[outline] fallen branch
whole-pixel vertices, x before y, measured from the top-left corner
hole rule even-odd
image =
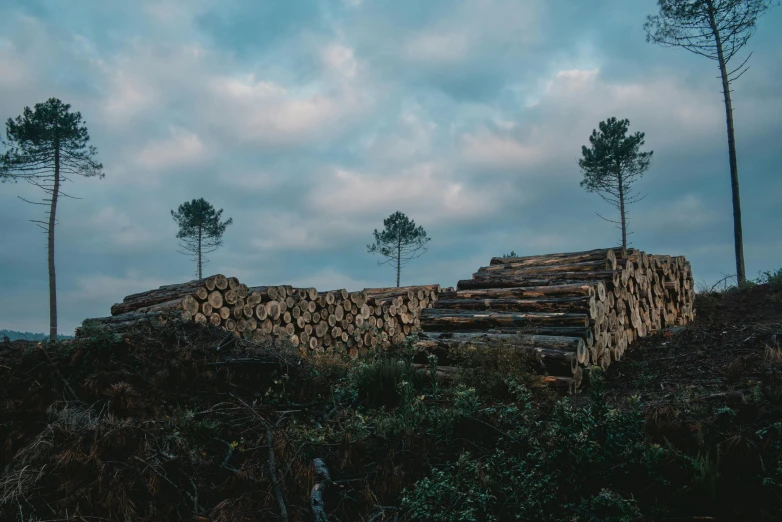
[[[328,522],[328,518],[325,511],[323,496],[326,486],[332,483],[328,469],[324,461],[318,457],[313,460],[313,465],[315,469],[315,484],[311,491],[310,500],[314,518],[314,522]]]
[[[277,476],[273,440],[273,436],[271,430],[267,428],[266,432],[269,460],[269,472],[270,478],[274,487],[275,494],[280,510],[280,515],[283,520],[288,521],[288,515],[281,488]]]
[[[254,358],[246,358],[242,359],[233,359],[209,363],[207,363],[207,366],[218,366],[253,365],[272,366],[279,367],[280,363],[276,361],[271,361],[262,359]]]

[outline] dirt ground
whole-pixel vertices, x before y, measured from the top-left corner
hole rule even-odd
[[[695,397],[713,395],[720,393],[750,393],[758,383],[769,383],[767,350],[782,343],[782,291],[773,291],[766,285],[759,285],[745,291],[698,296],[696,304],[697,320],[687,327],[677,328],[637,340],[620,363],[610,366],[608,374],[608,390],[617,396],[640,394],[643,401],[663,401],[668,397],[686,391]]]

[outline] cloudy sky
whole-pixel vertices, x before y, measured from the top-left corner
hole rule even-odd
[[[193,278],[193,262],[177,252],[176,228],[169,211],[185,201],[202,196],[235,220],[205,271],[235,276],[250,285],[277,284],[356,289],[395,284],[393,271],[365,252],[373,232],[391,212],[401,210],[425,228],[431,238],[429,251],[403,271],[402,284],[456,284],[495,256],[513,250],[523,255],[597,248],[618,243],[619,232],[595,214],[613,216],[611,206],[581,188],[577,159],[593,128],[608,117],[629,118],[631,132],[643,131],[656,160],[637,187],[648,197],[631,208],[632,246],[654,253],[684,255],[692,261],[696,281],[713,282],[734,271],[731,204],[725,119],[716,63],[681,50],[647,44],[642,22],[657,10],[655,0],[395,0],[140,0],[131,2],[0,0],[0,120],[56,96],[82,113],[105,170],[105,180],[77,178],[64,191],[81,199],[61,201],[56,252],[61,333],[70,333],[84,318],[108,315],[111,304],[136,291]],[[748,277],[782,265],[782,145],[782,32],[782,8],[764,16],[746,51],[754,51],[750,69],[733,87]],[[18,199],[41,197],[35,188],[22,183],[0,185],[0,328],[46,332],[48,315],[45,238],[29,219],[42,219],[43,209]]]

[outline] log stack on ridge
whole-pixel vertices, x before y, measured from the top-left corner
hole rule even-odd
[[[386,347],[399,342],[418,329],[420,312],[436,302],[440,289],[439,285],[366,289],[354,292],[343,289],[319,292],[314,288],[295,288],[289,285],[248,287],[236,278],[218,275],[130,295],[111,307],[111,316],[84,320],[82,328],[77,329],[77,336],[83,335],[83,327],[99,325],[115,332],[127,332],[141,326],[163,326],[171,321],[192,322],[220,327],[242,337],[255,340],[276,339],[288,341],[303,352],[331,352],[356,354],[367,348]]]
[[[669,326],[686,324],[694,319],[694,288],[690,264],[682,256],[652,255],[633,249],[598,249],[589,251],[509,258],[493,258],[489,266],[480,268],[470,280],[459,281],[456,291],[440,293],[436,308],[423,311],[420,321],[422,328],[417,344],[418,348],[446,350],[459,346],[480,347],[489,343],[508,342],[519,349],[537,351],[551,376],[567,381],[570,392],[580,387],[584,367],[599,365],[604,368],[621,358],[630,343],[637,338]]]

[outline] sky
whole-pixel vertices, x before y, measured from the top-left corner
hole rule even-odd
[[[644,150],[654,150],[654,162],[636,187],[646,198],[630,207],[631,246],[652,253],[687,256],[698,284],[711,284],[735,271],[731,197],[724,107],[716,62],[676,49],[647,43],[642,23],[658,9],[654,0],[427,0],[139,0],[135,2],[0,0],[0,121],[55,96],[81,113],[105,170],[105,179],[74,177],[58,207],[55,249],[60,333],[68,334],[86,318],[109,315],[110,306],[128,294],[194,278],[194,263],[179,251],[171,210],[192,199],[204,198],[232,219],[221,248],[210,255],[204,274],[224,273],[252,286],[286,284],[326,289],[394,286],[395,272],[366,251],[374,230],[393,212],[401,210],[429,233],[429,251],[403,269],[401,285],[434,284],[452,286],[505,252],[529,255],[599,248],[619,244],[620,232],[596,214],[616,219],[616,210],[578,185],[584,177],[576,162],[593,129],[610,116],[630,119],[630,132],[645,132]],[[782,8],[775,8],[758,21],[757,31],[737,60],[752,52],[749,70],[733,86],[747,276],[782,267],[782,176],[782,31]],[[48,332],[48,285],[45,237],[31,220],[43,219],[45,209],[19,199],[41,200],[41,190],[23,182],[0,184],[0,328]]]

